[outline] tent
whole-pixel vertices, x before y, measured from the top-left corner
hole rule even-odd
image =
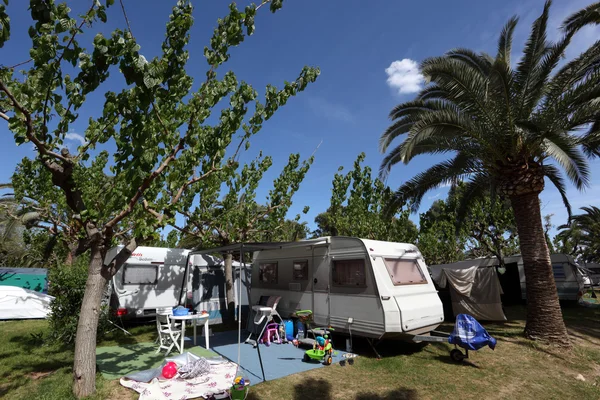
[[[13,319],[33,319],[46,318],[50,311],[50,305],[54,297],[31,290],[12,286],[0,286],[0,320]]]
[[[506,321],[502,306],[501,295],[503,294],[500,282],[495,267],[496,259],[482,258],[480,259],[468,260],[451,264],[437,265],[430,266],[430,272],[435,283],[441,288],[449,288],[453,314],[468,314],[479,320],[488,321]]]

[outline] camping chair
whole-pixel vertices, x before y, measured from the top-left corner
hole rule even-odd
[[[262,336],[269,322],[274,321],[274,317],[277,316],[280,324],[284,321],[277,311],[277,307],[280,300],[281,300],[281,296],[260,296],[259,304],[252,306],[252,309],[255,314],[254,319],[254,325],[257,326],[264,322],[260,333],[257,337],[259,340]],[[246,344],[250,341],[254,331],[251,331],[250,334],[246,340]]]
[[[181,352],[182,350],[179,343],[179,339],[182,333],[181,328],[181,324],[177,325],[173,323],[170,318],[171,313],[164,309],[162,310],[157,310],[156,318],[156,322],[158,334],[158,339],[159,347],[155,354],[157,354],[163,349],[167,349],[165,356],[169,354],[173,347],[175,347]]]

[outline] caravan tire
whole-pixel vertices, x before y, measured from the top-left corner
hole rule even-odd
[[[457,349],[453,349],[452,351],[451,349],[450,355],[451,359],[456,362],[462,362],[464,359],[464,355],[461,351]]]

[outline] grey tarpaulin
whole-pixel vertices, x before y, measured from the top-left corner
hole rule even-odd
[[[502,291],[500,283],[495,268],[491,267],[482,267],[473,266],[461,269],[443,268],[432,277],[442,289],[449,283],[453,310],[455,316],[459,314],[468,314],[479,320],[490,321],[505,321],[506,318],[502,309],[501,297]]]

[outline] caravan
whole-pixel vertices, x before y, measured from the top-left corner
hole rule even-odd
[[[423,258],[415,245],[378,241],[347,237],[326,237],[289,243],[249,244],[247,248],[255,250],[252,267],[251,294],[251,303],[257,305],[262,296],[282,296],[277,308],[280,315],[284,318],[299,310],[312,309],[315,324],[332,327],[338,331],[375,339],[410,336],[430,332],[443,322],[444,317],[441,303]]]
[[[127,261],[113,277],[111,282],[110,307],[115,311],[117,316],[127,318],[155,317],[157,308],[172,307],[177,305],[186,269],[187,254],[191,251],[184,249],[175,249],[141,246],[136,248]],[[105,258],[105,263],[110,263],[124,246],[117,246],[109,250]]]
[[[210,315],[209,324],[218,324],[222,322],[222,315],[226,305],[226,297],[223,260],[209,255],[199,255],[189,256],[191,250],[171,248],[147,247],[137,247],[130,257],[113,278],[111,284],[110,306],[119,317],[132,318],[155,317],[157,308],[173,307],[183,303],[189,308],[199,311],[207,311]],[[109,263],[124,246],[117,246],[108,251],[105,262]],[[247,290],[242,290],[242,305],[247,307],[248,302]]]

